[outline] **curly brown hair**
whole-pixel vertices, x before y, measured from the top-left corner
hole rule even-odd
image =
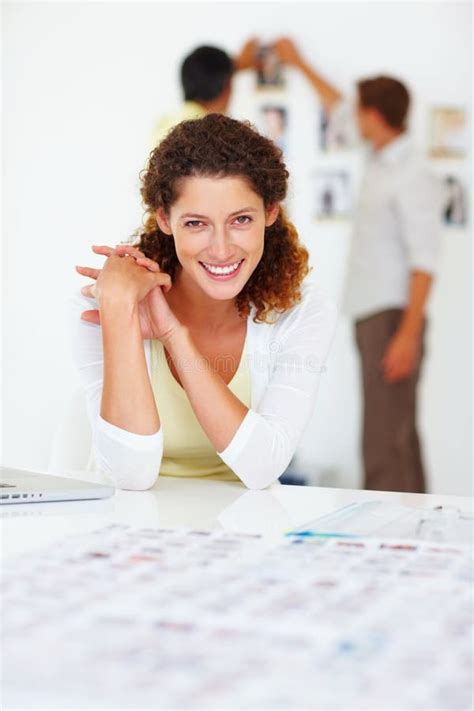
[[[281,152],[273,142],[259,134],[248,122],[240,122],[220,114],[209,114],[200,119],[184,121],[174,127],[150,155],[147,168],[141,175],[142,185],[141,192],[147,212],[143,231],[139,235],[138,247],[173,279],[180,266],[173,239],[160,230],[154,214],[161,207],[167,213],[178,196],[180,178],[192,176],[215,177],[238,176],[246,179],[251,187],[263,200],[265,207],[281,202],[286,197],[288,174]],[[271,321],[270,315],[285,312],[301,300],[301,284],[308,271],[308,252],[300,243],[296,229],[287,217],[281,206],[279,214],[274,224],[265,229],[263,257],[242,290],[236,297],[236,305],[241,316],[248,316],[252,305],[256,308],[255,322]]]

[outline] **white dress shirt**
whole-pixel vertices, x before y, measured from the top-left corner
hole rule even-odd
[[[408,137],[404,133],[379,151],[370,153],[355,212],[353,233],[344,298],[344,310],[356,320],[364,318],[390,308],[404,308],[408,300],[411,273],[416,270],[431,273],[435,273],[440,241],[442,198],[441,184],[431,172],[423,159],[412,146]]]
[[[217,453],[246,486],[252,489],[261,489],[275,481],[286,469],[313,411],[320,379],[335,329],[336,315],[334,306],[313,283],[304,283],[302,289],[302,302],[279,316],[274,324],[255,323],[253,308],[248,318],[246,350],[251,378],[251,406],[234,436],[224,451]],[[99,326],[80,320],[81,311],[91,308],[91,300],[79,295],[72,300],[71,316],[74,324],[74,353],[88,401],[88,411],[92,430],[95,460],[100,471],[118,488],[144,490],[154,486],[159,473],[163,449],[163,428],[151,435],[140,435],[120,428],[104,420],[100,415],[103,380],[103,356],[101,330]],[[144,341],[145,354],[150,374],[150,341]]]

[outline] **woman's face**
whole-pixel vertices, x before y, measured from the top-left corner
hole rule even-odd
[[[188,177],[181,180],[179,188],[179,196],[172,206],[168,215],[160,208],[156,214],[161,231],[174,236],[177,256],[182,267],[182,278],[191,279],[210,297],[217,300],[234,299],[242,289],[259,263],[263,253],[265,227],[271,225],[276,220],[279,210],[278,203],[266,210],[262,198],[250,188],[246,180],[240,177]]]

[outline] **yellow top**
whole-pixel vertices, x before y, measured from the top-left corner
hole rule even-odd
[[[173,127],[182,121],[202,118],[206,113],[205,109],[199,104],[193,101],[185,101],[179,110],[174,113],[162,117],[155,125],[152,132],[151,141],[151,150],[157,146]]]
[[[165,476],[201,477],[230,481],[239,480],[237,476],[220,458],[196,418],[184,389],[178,384],[170,370],[162,344],[157,340],[151,340],[151,380],[164,437],[164,447],[160,475]],[[251,402],[250,372],[245,343],[238,368],[228,386],[233,393],[250,409]]]

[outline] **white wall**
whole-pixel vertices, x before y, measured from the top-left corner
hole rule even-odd
[[[78,381],[69,354],[63,314],[66,299],[81,282],[72,269],[75,264],[101,263],[88,255],[90,243],[117,243],[139,225],[142,213],[138,193],[138,172],[144,163],[149,132],[155,119],[179,103],[178,67],[183,55],[199,43],[219,44],[233,53],[250,34],[269,39],[285,33],[294,37],[309,60],[339,87],[348,92],[357,77],[383,71],[407,79],[417,98],[412,122],[415,137],[422,147],[426,144],[428,107],[433,104],[470,105],[471,63],[471,12],[469,3],[358,3],[171,3],[12,3],[3,5],[4,107],[4,384],[4,463],[22,467],[47,468],[53,430]],[[432,490],[441,493],[468,493],[471,486],[470,415],[471,371],[471,228],[445,231],[441,272],[431,305],[430,352],[425,364],[420,416]],[[315,415],[302,444],[298,459],[321,481],[347,486],[359,484],[358,434],[360,401],[357,365],[349,324],[342,319]],[[311,217],[312,198],[310,177],[314,169],[329,162],[342,166],[353,160],[355,175],[359,168],[354,156],[318,157],[315,146],[316,99],[303,79],[292,72],[289,78],[291,199],[291,213],[312,256],[316,276],[339,301],[351,225],[315,223]],[[232,111],[239,118],[250,117],[255,106],[252,77],[243,75],[237,81]],[[449,169],[468,176],[467,165],[458,162],[449,166],[438,164],[437,171]]]

